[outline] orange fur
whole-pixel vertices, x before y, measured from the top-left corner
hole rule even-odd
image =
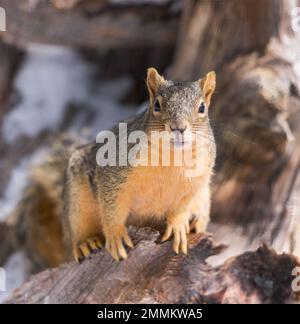
[[[75,180],[71,187],[71,195],[74,195],[76,198],[71,206],[71,224],[73,233],[76,238],[76,242],[73,242],[73,244],[80,244],[84,242],[89,238],[94,236],[99,235],[100,225],[100,217],[99,219],[100,210],[99,205],[93,197],[90,189],[88,184],[84,178],[79,180]]]

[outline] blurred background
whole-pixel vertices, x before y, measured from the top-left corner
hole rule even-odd
[[[57,197],[49,193],[56,186],[61,189],[62,176],[57,173],[55,161],[63,155],[60,144],[67,138],[69,148],[81,142],[93,141],[98,132],[146,107],[148,95],[145,84],[146,68],[153,66],[168,79],[195,80],[211,70],[217,71],[217,88],[210,112],[211,121],[217,141],[218,157],[213,188],[212,222],[209,229],[218,241],[230,245],[226,252],[210,261],[217,264],[238,253],[256,248],[264,241],[278,251],[300,255],[300,172],[300,126],[300,2],[296,0],[54,0],[0,0],[0,5],[5,11],[5,29],[0,34],[0,265],[7,270],[8,290],[21,284],[30,274],[59,263],[59,258],[48,258],[43,252],[56,249],[55,240],[49,239],[45,220]],[[0,300],[6,294],[0,293]]]

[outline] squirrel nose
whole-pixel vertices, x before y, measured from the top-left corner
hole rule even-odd
[[[184,131],[187,129],[187,125],[183,126],[185,127],[180,127],[172,128],[174,127],[170,126],[171,131],[175,132],[176,131],[180,132],[181,134],[185,132]]]

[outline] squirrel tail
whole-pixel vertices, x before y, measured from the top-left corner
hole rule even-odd
[[[67,255],[63,237],[63,216],[63,193],[65,177],[65,172],[69,158],[76,147],[82,144],[82,139],[69,134],[64,134],[57,137],[49,152],[42,161],[30,167],[30,180],[23,193],[21,200],[12,216],[16,221],[16,228],[18,229],[17,240],[20,247],[25,248],[26,252],[33,264],[33,272],[39,271],[47,267],[54,267],[67,260]]]

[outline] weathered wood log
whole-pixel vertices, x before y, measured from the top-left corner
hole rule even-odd
[[[231,254],[240,253],[250,248],[255,248],[265,241],[272,245],[278,252],[285,251],[300,256],[300,210],[299,206],[300,186],[300,157],[299,153],[300,141],[300,76],[299,72],[300,36],[292,28],[292,10],[298,5],[293,1],[268,0],[222,1],[207,1],[187,0],[185,6],[176,57],[170,73],[172,77],[179,79],[195,79],[212,69],[217,70],[217,88],[210,113],[218,144],[218,161],[216,173],[212,206],[212,217],[215,224],[211,228],[216,238],[230,244]]]
[[[0,4],[6,10],[7,30],[3,35],[4,39],[16,45],[23,46],[33,42],[37,43],[105,49],[126,47],[133,48],[173,45],[176,40],[176,36],[179,24],[179,18],[180,10],[174,9],[171,1],[156,5],[150,2],[143,6],[137,4],[113,4],[108,1],[92,1],[88,0],[80,1],[78,6],[75,6],[75,1],[68,1],[70,9],[66,10],[60,10],[47,0],[32,1],[4,0]],[[56,1],[56,6],[65,8],[69,7],[66,1]]]
[[[291,288],[291,283],[294,278],[291,273],[298,263],[294,257],[287,255],[278,255],[272,250],[264,246],[253,252],[248,252],[227,261],[219,267],[212,267],[207,260],[210,256],[220,253],[225,247],[221,245],[216,246],[211,237],[207,235],[190,235],[189,239],[190,249],[188,256],[173,254],[171,241],[162,244],[158,243],[159,233],[149,228],[140,229],[130,228],[130,234],[134,238],[135,248],[129,252],[128,259],[121,262],[115,262],[106,251],[102,250],[80,265],[73,262],[54,269],[50,269],[32,277],[30,281],[14,291],[4,303],[136,303],[296,303],[298,298]]]

